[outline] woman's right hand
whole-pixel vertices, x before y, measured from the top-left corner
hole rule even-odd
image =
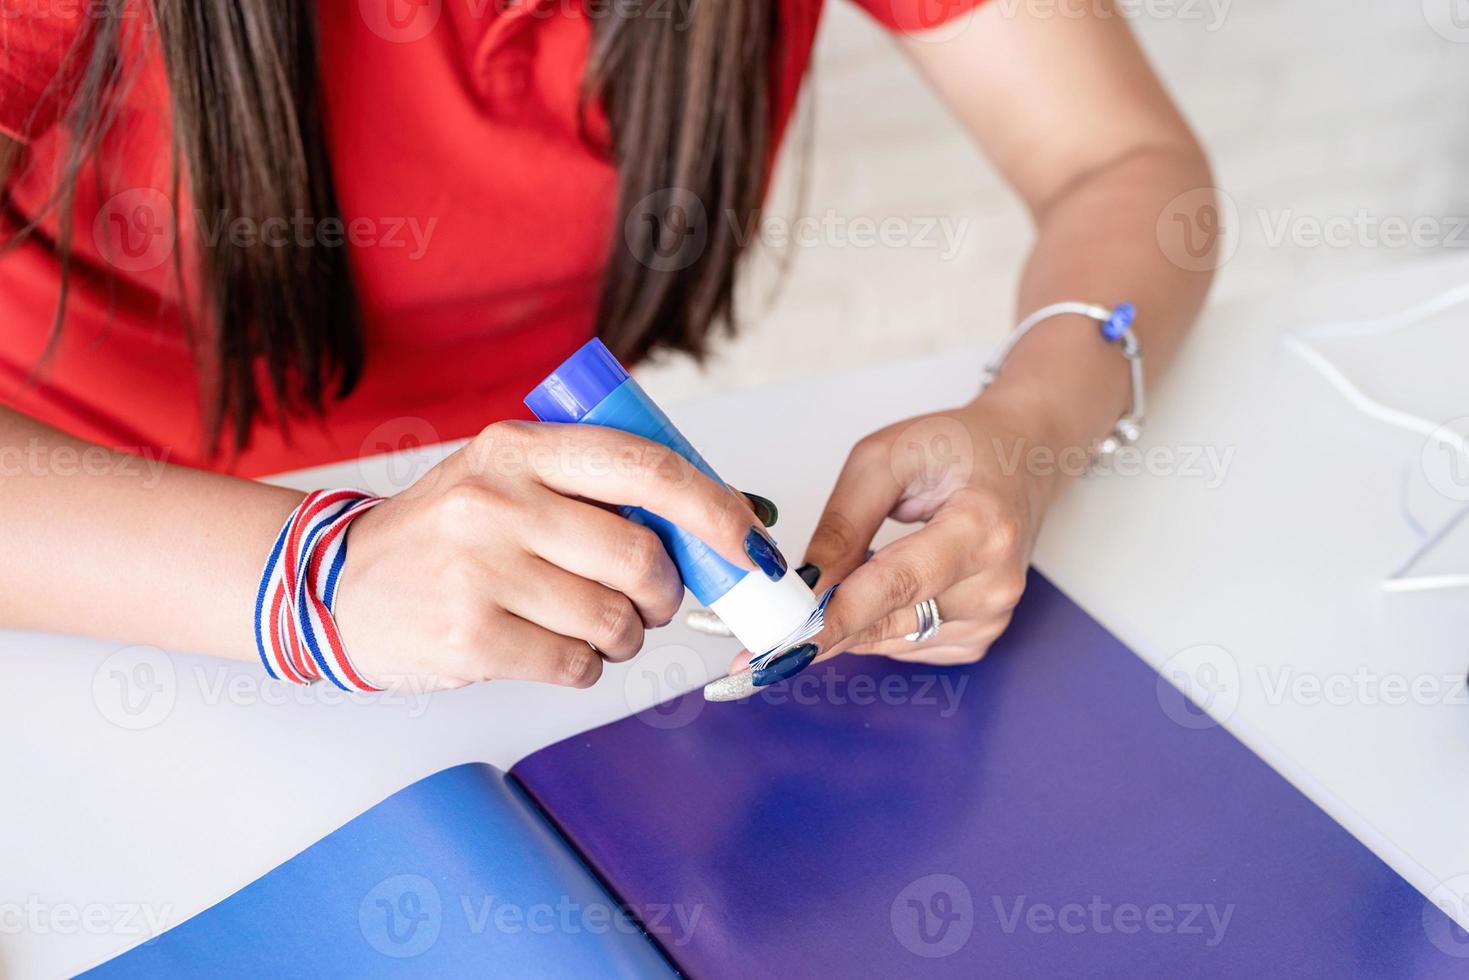
[[[493,424],[405,491],[385,501],[352,523],[335,615],[348,651],[360,672],[379,685],[411,678],[430,689],[452,688],[488,679],[527,679],[585,688],[599,679],[605,660],[626,661],[640,650],[646,629],[668,623],[681,605],[683,587],[676,569],[655,532],[606,508],[618,504],[642,506],[691,532],[739,567],[771,574],[785,565],[743,496],[709,478],[671,450],[649,440],[599,426],[507,421]]]

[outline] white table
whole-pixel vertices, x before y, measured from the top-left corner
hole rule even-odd
[[[1086,479],[1054,511],[1038,550],[1038,566],[1155,667],[1212,686],[1214,710],[1227,726],[1423,891],[1468,872],[1469,702],[1463,691],[1469,652],[1465,590],[1387,595],[1377,582],[1413,545],[1398,509],[1400,482],[1419,457],[1422,441],[1364,419],[1279,342],[1280,333],[1304,323],[1398,310],[1469,277],[1469,262],[1401,269],[1331,289],[1211,310],[1154,400],[1146,445],[1175,448],[1178,465],[1193,446],[1234,451],[1220,486],[1190,475]],[[0,738],[0,974],[21,978],[73,973],[145,938],[151,921],[172,925],[232,892],[406,784],[446,766],[479,759],[505,767],[538,747],[645,707],[722,672],[735,645],[699,638],[677,625],[657,635],[637,662],[613,670],[589,693],[507,682],[373,706],[338,701],[329,691],[276,689],[253,666],[54,636],[0,633]],[[958,402],[973,392],[981,350],[781,388],[674,406],[676,420],[729,480],[771,496],[781,507],[780,539],[797,552],[853,439],[896,418]],[[1414,334],[1333,347],[1365,386],[1443,419],[1469,414],[1465,385],[1452,378],[1469,360],[1469,334],[1448,320]],[[300,474],[287,481],[300,486],[352,483],[388,488],[406,472],[379,459]],[[1428,694],[1399,704],[1389,677],[1433,679]],[[1469,544],[1461,534],[1438,559],[1469,572]],[[740,437],[759,430],[785,434],[768,443]],[[1419,493],[1424,519],[1445,512]]]

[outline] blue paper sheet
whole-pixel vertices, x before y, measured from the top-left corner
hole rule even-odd
[[[155,980],[162,977],[435,977],[476,976],[537,977],[675,977],[658,949],[549,828],[522,793],[492,766],[469,764],[446,770],[404,789],[234,895],[149,942],[83,975],[96,980]]]

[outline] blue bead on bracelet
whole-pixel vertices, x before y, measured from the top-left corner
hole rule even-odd
[[[1101,331],[1104,338],[1109,342],[1117,342],[1129,331],[1136,317],[1136,310],[1132,303],[1122,303],[1115,306],[1107,318],[1101,325]]]

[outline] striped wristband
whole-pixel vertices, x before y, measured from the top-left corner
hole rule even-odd
[[[347,529],[351,522],[384,499],[349,489],[312,491],[290,515],[276,539],[263,572],[255,604],[254,627],[256,648],[270,678],[305,685],[324,677],[343,690],[365,692],[380,691],[355,669],[346,651],[333,616],[336,589],[346,554]]]

